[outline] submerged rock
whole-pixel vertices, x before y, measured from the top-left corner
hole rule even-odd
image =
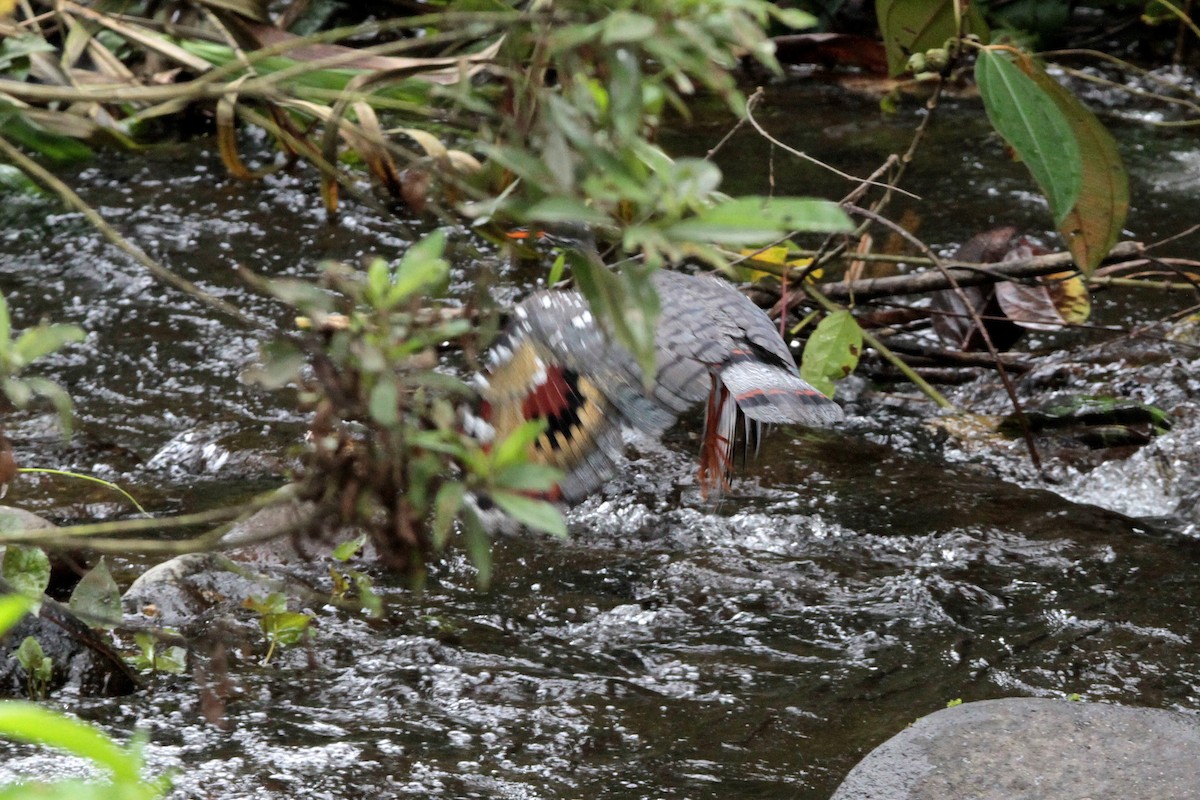
[[[873,750],[850,772],[831,800],[1077,800],[1081,798],[1154,798],[1158,800],[1195,800],[1200,794],[1196,765],[1200,764],[1200,719],[1172,711],[1034,698],[1010,698],[968,703],[929,714]]]

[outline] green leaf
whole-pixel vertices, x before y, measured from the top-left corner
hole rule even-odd
[[[80,581],[72,592],[69,602],[70,609],[85,622],[93,628],[111,629],[120,624],[122,617],[121,594],[109,570],[103,557],[99,561]]]
[[[59,164],[66,164],[90,159],[93,154],[92,149],[73,137],[54,132],[33,121],[26,115],[19,115],[0,122],[0,134],[50,160]]]
[[[884,39],[890,75],[895,76],[905,72],[909,56],[945,46],[946,41],[957,36],[954,4],[962,0],[876,0],[876,17]],[[985,43],[989,42],[990,32],[977,3],[970,3],[964,33],[975,34]]]
[[[140,783],[141,760],[133,753],[122,748],[107,735],[95,727],[29,702],[17,701],[1,701],[0,706],[0,734],[11,739],[55,747],[77,755],[111,771],[118,782],[134,784]]]
[[[453,481],[442,484],[437,493],[434,503],[434,513],[432,530],[434,549],[442,550],[448,541],[454,522],[458,517],[463,504],[466,488],[461,482]]]
[[[287,609],[287,599],[285,595],[279,592],[275,592],[264,597],[252,596],[243,601],[243,607],[264,615],[268,614],[285,612]]]
[[[366,542],[366,534],[364,533],[353,539],[341,543],[332,551],[332,556],[336,561],[344,562],[355,556],[362,548]]]
[[[14,589],[31,598],[40,599],[50,580],[50,563],[46,554],[40,548],[9,543],[6,548],[0,570],[0,574]]]
[[[639,42],[653,36],[657,30],[657,23],[654,18],[627,10],[621,9],[609,13],[601,23],[601,42],[605,45]]]
[[[366,274],[367,280],[367,301],[373,305],[378,306],[383,305],[391,285],[390,268],[386,260],[382,258],[374,258],[368,266]]]
[[[567,255],[578,285],[596,316],[607,325],[619,343],[626,347],[638,362],[648,388],[656,372],[656,346],[655,337],[657,321],[660,311],[660,301],[650,278],[655,270],[631,263],[619,273],[609,269],[593,254],[570,250]]]
[[[53,674],[53,662],[46,657],[42,647],[36,638],[32,636],[26,636],[17,650],[16,657],[19,664],[29,676],[43,683],[49,681]]]
[[[795,231],[808,232],[836,232],[852,230],[852,223],[843,210],[835,203],[823,200],[803,198],[771,198],[750,196],[729,200],[666,229],[665,234],[678,241],[707,242],[730,245],[746,245],[759,244]]]
[[[524,492],[541,492],[550,491],[556,485],[563,475],[562,471],[544,464],[530,463],[521,463],[508,466],[498,471],[494,477],[494,483],[497,487],[510,490]]]
[[[11,318],[7,301],[3,294],[0,294],[0,346],[7,355],[11,348]]]
[[[66,344],[83,341],[85,334],[83,330],[77,326],[62,324],[48,324],[28,329],[21,334],[14,344],[13,350],[23,364],[28,364],[60,349]]]
[[[811,14],[794,8],[783,8],[771,3],[766,7],[769,14],[782,24],[794,29],[805,29],[815,27],[819,24],[819,20]]]
[[[490,541],[486,531],[474,510],[470,508],[465,508],[462,517],[465,540],[469,558],[478,571],[477,582],[480,588],[485,588],[489,585],[492,567]]]
[[[266,614],[260,621],[260,626],[267,635],[279,643],[285,645],[295,644],[302,639],[313,620],[311,616],[300,612],[285,612]]]
[[[370,576],[360,572],[352,570],[350,574],[354,581],[359,597],[359,601],[363,609],[367,611],[369,615],[375,618],[381,617],[383,613],[383,600],[375,590],[373,581]]]
[[[73,427],[73,408],[70,396],[59,385],[48,379],[34,376],[26,378],[23,382],[33,393],[50,401],[57,413],[65,435],[69,435]]]
[[[399,387],[395,378],[389,375],[381,375],[379,380],[371,390],[369,397],[369,410],[372,418],[385,427],[393,427],[399,423]]]
[[[10,630],[28,613],[33,609],[35,602],[32,598],[16,594],[0,596],[0,639]]]
[[[509,491],[495,490],[490,495],[492,501],[514,520],[530,528],[548,533],[564,539],[567,535],[567,529],[560,509],[552,503]]]
[[[628,48],[618,48],[610,62],[611,66],[610,116],[618,141],[626,142],[636,138],[643,124],[642,92],[641,88],[642,80],[641,63],[639,57]]]
[[[979,54],[976,66],[976,78],[988,116],[994,127],[1023,160],[1049,203],[1056,225],[1060,225],[1079,199],[1082,185],[1083,163],[1079,143],[1071,126],[1058,104],[1039,84],[1015,66],[1006,56],[991,50],[983,50]]]
[[[849,311],[842,310],[829,314],[817,325],[804,350],[801,367],[801,377],[827,396],[834,395],[834,381],[844,378],[853,372],[862,351],[862,332],[857,322]]]
[[[153,633],[146,631],[141,631],[134,634],[135,641],[140,651],[132,660],[136,668],[172,674],[182,674],[186,668],[186,649],[178,646],[162,647],[157,637]]]
[[[535,418],[524,423],[515,429],[500,442],[493,447],[490,460],[494,470],[499,470],[516,463],[522,463],[527,459],[530,448],[547,427],[548,420],[541,418]]]
[[[27,407],[32,399],[33,395],[33,391],[26,381],[11,377],[5,377],[3,381],[3,390],[4,394],[13,405],[19,409],[23,409]]]
[[[1099,266],[1117,240],[1124,225],[1129,208],[1129,188],[1128,177],[1113,137],[1088,108],[1049,75],[1033,59],[1022,56],[1016,65],[1046,92],[1062,112],[1071,128],[1080,149],[1082,172],[1080,190],[1077,201],[1066,213],[1058,228],[1081,271],[1088,276]]]
[[[570,198],[555,196],[538,201],[520,214],[520,218],[528,222],[548,223],[563,222],[576,222],[603,225],[613,223],[608,216],[577,200]]]
[[[446,241],[446,234],[441,229],[412,244],[405,253],[397,267],[387,299],[390,307],[407,299],[418,291],[436,285],[445,279],[449,272],[449,264],[443,257]]]

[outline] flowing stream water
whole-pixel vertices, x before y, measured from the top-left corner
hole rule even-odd
[[[626,474],[571,514],[569,542],[522,535],[496,541],[492,587],[480,592],[466,558],[456,554],[435,567],[420,594],[377,574],[390,613],[377,622],[317,604],[314,639],[259,667],[252,619],[231,654],[226,727],[205,723],[193,678],[161,676],[136,695],[111,700],[58,696],[51,700],[123,737],[144,730],[153,767],[176,769],[177,797],[825,798],[860,756],[910,722],[951,702],[1027,694],[1200,711],[1200,541],[1182,535],[1166,510],[1141,520],[1004,480],[970,458],[952,458],[916,399],[905,404],[855,403],[845,427],[827,431],[775,430],[720,506],[701,503],[693,486],[696,426],[683,426],[663,443],[635,442]],[[193,511],[236,501],[279,483],[305,424],[284,395],[265,394],[240,380],[260,341],[154,281],[99,239],[81,219],[44,200],[12,200],[0,246],[0,285],[21,326],[47,315],[88,329],[87,343],[52,360],[49,374],[71,391],[81,420],[77,437],[64,444],[42,416],[17,416],[7,427],[23,465],[67,466],[120,482],[155,512]],[[265,275],[313,276],[323,258],[395,257],[411,238],[408,229],[351,203],[334,226],[325,221],[313,174],[280,174],[253,185],[227,178],[207,142],[136,156],[107,155],[68,178],[92,205],[158,259],[263,320],[287,319],[275,305],[245,290],[233,273],[237,263]],[[898,198],[889,215],[910,211],[926,241],[946,249],[983,229],[1012,221],[1046,237],[1048,215],[1020,164],[1007,163],[976,102],[949,101],[904,185],[923,199]],[[774,88],[758,116],[786,142],[860,176],[906,145],[922,110],[911,100],[895,118],[879,114],[875,99],[804,81]],[[1190,226],[1200,156],[1194,140],[1119,123],[1115,128],[1134,177],[1130,231],[1147,242]],[[851,186],[743,131],[717,156],[737,191],[843,195]],[[6,500],[63,522],[127,513],[117,498],[89,487],[21,479]],[[456,239],[454,288],[462,296],[481,267],[500,274],[502,302],[529,290],[529,277],[464,234]],[[74,774],[84,766],[32,748],[0,743],[0,776]],[[1110,294],[1096,298],[1102,318],[1112,325],[1192,302],[1185,296]],[[703,154],[729,123],[703,112],[693,125],[666,134],[671,150]]]

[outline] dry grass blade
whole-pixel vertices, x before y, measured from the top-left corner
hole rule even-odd
[[[267,9],[267,3],[263,0],[197,0],[200,5],[233,12],[241,16],[258,22],[267,23],[270,19]]]
[[[259,170],[251,170],[241,158],[237,142],[237,112],[238,98],[236,87],[239,81],[231,87],[231,91],[218,100],[216,114],[218,149],[223,163],[233,177],[240,180],[257,180],[278,169],[273,165]]]
[[[109,16],[71,2],[63,2],[62,10],[100,25],[122,37],[151,51],[157,53],[198,73],[203,73],[213,68],[207,61],[170,42],[160,34],[143,27],[118,21]]]
[[[268,25],[248,26],[249,30],[263,46],[272,52],[282,54],[301,63],[294,68],[282,72],[287,77],[308,70],[336,68],[367,70],[377,81],[392,81],[416,76],[433,83],[450,84],[472,77],[491,62],[499,50],[501,39],[481,51],[464,56],[423,58],[383,55],[372,52],[380,47],[361,49],[332,44],[317,43]]]
[[[358,151],[363,158],[369,171],[388,192],[390,196],[397,198],[401,196],[402,182],[395,162],[386,146],[386,139],[378,119],[372,107],[366,101],[357,101],[352,105],[363,135],[353,136]]]

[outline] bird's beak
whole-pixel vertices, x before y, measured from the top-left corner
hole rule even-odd
[[[512,240],[521,241],[527,241],[544,238],[546,232],[522,228],[518,228],[505,233],[506,237]]]

